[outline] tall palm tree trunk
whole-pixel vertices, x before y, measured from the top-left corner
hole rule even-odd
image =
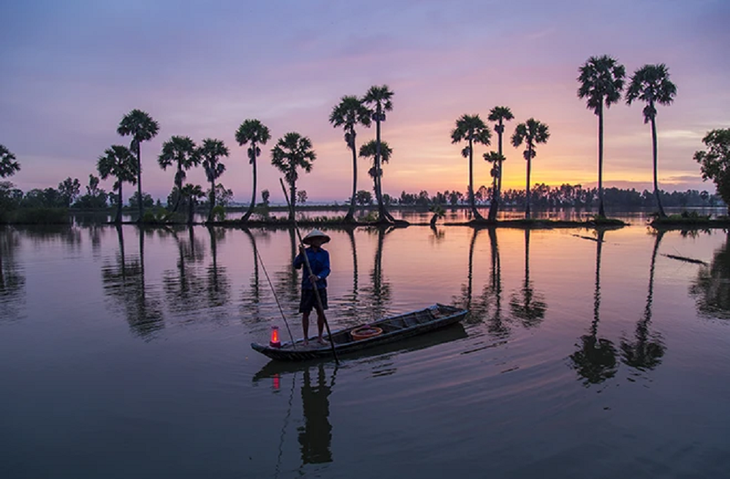
[[[290,221],[294,222],[295,218],[295,211],[296,203],[295,205],[296,195],[296,188],[295,181],[291,181],[290,186],[290,202],[291,206],[290,213]]]
[[[142,222],[143,216],[142,186],[141,181],[141,161],[140,142],[137,142],[136,146],[137,166],[137,181],[138,203],[138,211],[139,213],[138,222]]]
[[[356,195],[357,181],[357,152],[355,138],[355,132],[351,130],[351,146],[353,158],[353,179],[352,192],[350,204],[347,214],[345,218],[346,221],[352,221],[354,217]]]
[[[526,203],[525,218],[530,220],[530,201],[531,197],[530,186],[531,164],[532,153],[532,149],[530,146],[528,149],[528,155],[529,157],[527,161],[526,180]]]
[[[502,154],[503,150],[502,145],[502,135],[504,130],[504,126],[501,117],[496,128],[498,135],[498,152],[500,156],[500,159],[497,164],[498,166],[498,174],[495,178],[492,196],[488,218],[491,221],[495,221],[501,199],[502,177]]]
[[[605,217],[604,202],[604,196],[602,179],[603,177],[602,173],[603,167],[603,110],[602,105],[599,107],[598,120],[598,175],[599,197],[599,210],[598,215],[601,217]]]
[[[499,165],[498,192],[497,190],[497,207],[495,210],[495,220],[496,218],[496,213],[499,207],[499,203],[501,202],[502,178],[503,158],[503,139],[504,125],[501,118],[499,123],[498,146],[498,152],[500,156]]]
[[[469,191],[470,199],[470,204],[472,211],[472,213],[475,219],[484,219],[477,210],[476,207],[474,191],[473,172],[473,141],[470,135],[469,142],[469,177],[470,193]]]
[[[191,227],[193,223],[194,209],[194,200],[192,196],[192,194],[188,199],[188,215],[187,224]]]
[[[176,180],[175,182],[178,189],[178,193],[176,199],[175,204],[172,211],[173,213],[177,211],[179,207],[181,201],[182,195],[182,181],[178,180],[180,179],[182,174],[182,170],[181,165],[178,165],[178,170],[176,176]]]
[[[120,224],[122,220],[122,203],[123,199],[122,192],[122,182],[123,181],[119,180],[119,189],[118,200],[117,211],[115,219],[115,224]]]
[[[658,185],[658,172],[657,149],[657,136],[656,129],[655,116],[652,116],[651,119],[652,138],[653,158],[653,178],[654,192],[659,213],[660,217],[666,217],[666,215],[661,204],[660,193]]]
[[[208,217],[208,222],[211,222],[213,218],[213,213],[215,206],[215,180],[211,180],[210,204],[210,207]]]
[[[251,150],[253,153],[252,163],[253,167],[253,189],[251,202],[246,212],[242,218],[242,221],[247,221],[250,217],[253,212],[255,205],[256,194],[257,186],[257,173],[256,150],[256,143],[252,141],[251,146]]]
[[[376,196],[378,203],[378,218],[379,222],[385,222],[386,218],[385,207],[383,201],[382,190],[380,182],[381,160],[381,141],[380,118],[380,109],[379,107],[377,112],[378,118],[376,122],[376,156],[375,160],[376,176],[375,182]]]

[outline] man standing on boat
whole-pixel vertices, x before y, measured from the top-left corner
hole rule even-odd
[[[326,344],[323,338],[323,330],[325,321],[324,310],[328,309],[327,302],[326,278],[330,273],[330,264],[329,253],[321,246],[330,241],[330,237],[321,231],[314,229],[302,239],[302,243],[310,246],[306,249],[300,244],[300,253],[295,259],[293,265],[297,269],[305,265],[302,281],[302,291],[299,312],[303,314],[302,321],[304,337],[304,343],[308,344],[309,317],[312,309],[316,309],[318,318],[318,341],[322,344]],[[303,254],[306,254],[312,271],[307,271]],[[320,300],[315,293],[315,286]]]

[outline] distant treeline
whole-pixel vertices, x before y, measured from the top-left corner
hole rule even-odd
[[[25,193],[8,181],[0,182],[0,209],[7,211],[19,208],[65,208],[89,210],[116,207],[117,196],[98,188],[99,179],[91,174],[85,193],[81,195],[81,186],[78,179],[68,178],[59,184],[58,188],[32,189]],[[598,206],[598,189],[566,184],[556,187],[543,184],[535,184],[531,191],[531,205],[538,208],[569,207],[590,208]],[[384,202],[389,205],[418,206],[429,207],[437,205],[448,206],[469,205],[469,198],[466,192],[448,190],[431,195],[428,191],[423,190],[418,193],[408,193],[403,191],[398,198],[384,193]],[[723,206],[724,202],[718,195],[696,190],[670,192],[660,191],[662,204],[672,207],[708,207]],[[655,203],[654,193],[646,190],[612,188],[604,188],[604,199],[607,206],[626,208],[652,207]],[[507,189],[501,192],[504,206],[525,207],[525,190]],[[489,205],[492,195],[491,188],[482,185],[474,194],[476,204]],[[374,196],[369,192],[361,189],[356,196],[357,203],[362,206],[374,205]],[[216,191],[217,204],[227,206],[233,197],[230,190]],[[155,201],[148,193],[142,193],[144,207],[164,206],[160,200]],[[137,209],[138,202],[137,191],[130,197],[128,207]],[[299,203],[303,206],[307,203],[306,192],[300,190]],[[264,200],[261,206],[268,206],[269,193],[265,190],[262,195]],[[207,202],[203,201],[198,207],[207,208]],[[166,201],[171,204],[172,196]]]
[[[598,188],[584,188],[580,185],[564,184],[558,187],[552,187],[543,183],[535,185],[531,190],[530,202],[532,206],[539,208],[570,207],[585,208],[598,207]],[[458,191],[446,191],[430,195],[427,191],[423,190],[416,194],[403,191],[399,198],[386,198],[392,204],[423,206],[442,205],[450,205],[454,206],[468,204],[468,194]],[[670,192],[660,191],[662,205],[674,207],[709,207],[721,206],[725,204],[718,195],[696,190]],[[640,192],[634,189],[611,188],[604,188],[604,203],[610,207],[632,208],[651,207],[656,204],[653,192],[646,190]],[[526,198],[525,190],[508,189],[501,192],[502,202],[505,206],[525,207]],[[473,194],[477,204],[488,205],[491,200],[491,188],[482,186]]]

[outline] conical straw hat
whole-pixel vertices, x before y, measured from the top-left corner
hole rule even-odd
[[[314,229],[303,238],[302,242],[306,244],[311,244],[311,240],[315,238],[322,238],[324,243],[330,242],[330,237],[318,229]]]

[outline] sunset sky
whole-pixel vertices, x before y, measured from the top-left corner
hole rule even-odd
[[[272,137],[259,158],[259,190],[270,189],[272,202],[284,201],[277,181],[281,175],[270,163],[270,150],[284,133],[296,131],[310,138],[318,157],[310,174],[303,175],[297,187],[307,190],[310,201],[344,200],[351,194],[352,158],[341,133],[327,122],[329,113],[343,95],[363,95],[371,85],[387,84],[395,95],[381,134],[394,150],[391,162],[384,167],[383,188],[386,193],[454,190],[466,191],[469,163],[459,155],[463,145],[451,145],[450,133],[460,114],[479,114],[484,120],[493,106],[509,106],[516,118],[505,127],[510,137],[516,124],[532,117],[550,125],[550,142],[538,147],[532,170],[532,183],[596,185],[597,177],[597,118],[576,95],[578,69],[590,56],[608,54],[620,60],[629,75],[645,64],[665,63],[679,92],[672,106],[658,106],[660,188],[671,190],[704,189],[714,193],[714,184],[702,182],[694,154],[707,130],[730,127],[730,2],[725,0],[505,1],[302,1],[30,0],[1,3],[0,58],[0,142],[15,154],[23,169],[9,180],[24,191],[54,186],[70,175],[86,185],[99,157],[110,145],[130,143],[115,132],[121,118],[135,107],[146,111],[161,124],[158,136],[142,145],[143,190],[164,201],[172,186],[174,171],[162,171],[156,162],[163,142],[175,135],[189,136],[197,142],[209,137],[222,139],[231,150],[221,182],[242,202],[250,201],[253,174],[243,149],[235,142],[234,133],[243,120],[256,117],[270,128]],[[624,100],[608,109],[605,120],[605,186],[649,188],[652,176],[650,128],[643,123],[642,104],[626,105]],[[506,142],[505,188],[525,188],[525,160]],[[496,134],[492,146],[475,148],[475,187],[490,184],[489,169],[481,154],[496,147]],[[358,189],[372,190],[365,162],[360,161]],[[188,180],[206,186],[202,167],[188,174]],[[359,130],[358,144],[375,137],[375,128]],[[111,179],[102,184],[111,191]]]

